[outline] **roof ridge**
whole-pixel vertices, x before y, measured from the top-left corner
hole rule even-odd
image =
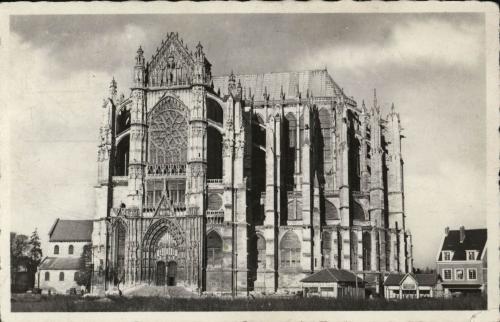
[[[325,69],[306,69],[302,70],[293,70],[277,71],[258,73],[251,73],[237,74],[233,74],[237,77],[238,76],[254,76],[258,75],[277,74],[284,74],[297,73],[318,72],[324,72],[328,73],[329,72]],[[220,77],[228,77],[231,75],[229,74],[223,74],[221,75],[214,75],[213,78]]]
[[[327,268],[327,272],[334,278],[334,280],[338,281],[338,278],[329,270],[334,268]]]

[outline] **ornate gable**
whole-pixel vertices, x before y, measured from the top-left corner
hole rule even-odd
[[[172,32],[168,34],[167,39],[162,41],[161,45],[153,56],[147,67],[147,81],[149,86],[165,86],[171,84],[187,84],[191,80],[194,67],[194,58],[188,51],[187,45],[184,44],[182,39],[179,39],[178,34]]]

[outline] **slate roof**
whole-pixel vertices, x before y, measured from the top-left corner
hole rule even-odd
[[[384,283],[385,286],[399,286],[406,276],[407,275],[411,275],[416,281],[419,286],[432,286],[436,285],[438,278],[436,274],[416,274],[410,273],[408,274],[389,274]]]
[[[301,280],[301,282],[307,283],[310,282],[326,283],[337,282],[345,282],[356,283],[356,277],[358,282],[363,285],[364,281],[351,272],[343,269],[339,270],[339,269],[328,268],[317,272]]]
[[[307,89],[311,92],[314,97],[333,97],[342,95],[342,89],[336,84],[328,73],[326,69],[321,70],[312,70],[292,72],[275,72],[260,74],[255,74],[235,75],[236,83],[241,82],[242,88],[249,96],[249,87],[256,101],[262,101],[265,88],[271,99],[280,99],[282,88],[286,98],[296,97],[297,89],[302,93],[302,99],[306,97]],[[221,97],[228,95],[228,87],[229,75],[212,77],[215,93],[220,89]]]
[[[93,220],[63,220],[57,219],[54,225],[49,233],[49,242],[72,241],[82,241],[90,242],[91,240],[93,228]]]
[[[478,250],[478,255],[477,259],[480,259],[484,250],[486,244],[487,238],[487,229],[465,229],[465,239],[461,244],[460,239],[460,230],[450,230],[448,234],[444,239],[439,256],[438,260],[441,261],[442,259],[442,251],[447,250],[453,251],[453,255],[452,260],[466,260],[466,250]]]
[[[80,267],[80,258],[76,257],[46,257],[39,266],[39,270],[78,270]]]

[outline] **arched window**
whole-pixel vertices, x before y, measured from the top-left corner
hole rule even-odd
[[[301,220],[302,218],[302,203],[298,200],[294,198],[290,201],[289,201],[287,209],[288,213],[288,220]]]
[[[331,233],[327,231],[325,231],[324,233],[323,231],[322,245],[323,263],[323,267],[330,267],[331,265],[331,258],[332,242]]]
[[[115,171],[115,175],[120,176],[124,176],[128,175],[129,153],[130,135],[127,134],[127,135],[120,140],[117,146],[116,155]]]
[[[148,161],[153,164],[185,164],[187,159],[187,153],[188,143],[187,145],[188,134],[187,109],[183,103],[173,97],[167,96],[156,105],[149,114],[148,142],[149,148]]]
[[[330,201],[326,200],[325,201],[325,219],[328,220],[338,220],[339,218],[338,212],[336,208]]]
[[[74,247],[73,245],[69,245],[68,250],[68,254],[71,255],[74,253]]]
[[[329,172],[332,168],[333,160],[332,156],[331,141],[331,131],[332,125],[330,112],[325,108],[324,108],[319,111],[319,118],[321,130],[322,140],[323,167],[325,174]]]
[[[263,236],[261,235],[257,235],[257,251],[258,253],[257,258],[258,268],[265,268],[266,266],[266,242]]]
[[[59,247],[60,246],[56,245],[54,247],[54,255],[58,255],[59,253]]]
[[[222,179],[223,173],[223,164],[222,155],[223,151],[222,142],[222,136],[220,132],[213,127],[209,126],[207,130],[207,145],[208,149],[207,158],[207,179]]]
[[[74,281],[78,281],[78,272],[75,272],[74,275]]]
[[[285,115],[285,138],[286,142],[284,147],[285,157],[287,161],[285,171],[286,171],[285,178],[286,191],[294,191],[294,176],[295,170],[296,154],[297,122],[295,117],[292,112]]]
[[[358,220],[363,221],[365,220],[365,215],[362,206],[357,202],[353,202],[352,212],[352,216],[354,220]]]
[[[292,231],[288,231],[282,238],[280,244],[280,265],[282,268],[293,267],[300,267],[300,259],[301,245],[296,233]]]
[[[259,114],[253,114],[252,119],[252,156],[251,160],[252,174],[251,200],[252,204],[252,217],[251,219],[254,224],[262,225],[264,220],[264,211],[263,202],[261,201],[262,193],[265,192],[266,186],[266,132],[265,123]]]
[[[50,273],[49,272],[45,272],[45,281],[50,281]]]
[[[207,267],[222,267],[222,240],[218,233],[212,230],[207,236]]]
[[[64,272],[60,272],[59,275],[59,281],[64,281]]]

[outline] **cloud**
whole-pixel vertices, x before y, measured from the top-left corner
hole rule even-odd
[[[471,168],[459,162],[447,159],[436,164],[436,173],[405,176],[405,194],[407,226],[413,232],[414,257],[418,266],[434,267],[433,257],[429,255],[429,248],[433,253],[437,252],[445,227],[448,226],[452,229],[457,229],[463,225],[467,228],[486,228],[486,202],[485,171],[481,168]]]
[[[30,233],[35,227],[39,229],[43,242],[46,242],[46,234],[56,218],[92,218],[94,214],[94,203],[93,188],[96,178],[96,154],[102,97],[106,94],[110,76],[105,73],[93,70],[70,72],[63,78],[55,76],[53,70],[59,66],[57,60],[48,49],[35,47],[30,43],[24,42],[15,34],[11,34],[10,43],[10,52],[15,54],[10,57],[10,70],[14,71],[9,79],[9,91],[8,118],[10,126],[10,140],[9,144],[11,196],[11,230],[23,233]]]
[[[336,44],[319,50],[305,57],[299,57],[294,61],[294,65],[298,65],[308,68],[312,66],[322,67],[328,65],[340,69],[346,69],[354,71],[362,69],[369,69],[382,65],[396,65],[411,66],[426,65],[430,68],[457,67],[468,69],[473,69],[480,64],[483,45],[480,36],[484,33],[479,24],[462,23],[457,24],[435,19],[420,19],[396,23],[388,34],[385,40],[376,43],[368,41],[364,43]]]

